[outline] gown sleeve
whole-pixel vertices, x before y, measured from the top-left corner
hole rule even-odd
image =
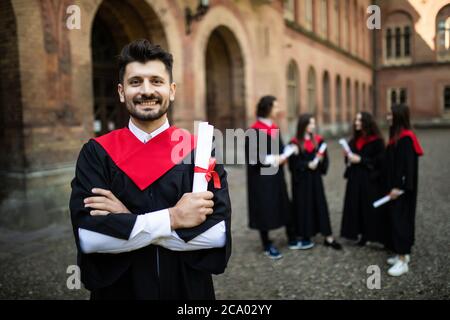
[[[412,141],[408,136],[399,140],[397,145],[398,149],[397,155],[401,158],[397,163],[395,178],[394,182],[396,187],[403,190],[410,191],[414,191],[415,187],[415,177],[417,173],[415,172],[416,168],[414,164],[416,160],[417,156],[414,149]]]
[[[371,171],[378,171],[380,168],[383,161],[384,151],[384,146],[382,140],[376,140],[376,141],[372,143],[371,149],[369,154],[361,157],[361,164]]]
[[[78,230],[80,228],[96,232],[121,239],[126,240],[129,238],[137,217],[136,215],[127,213],[111,214],[104,216],[90,216],[91,208],[84,208],[84,199],[93,195],[91,191],[93,187],[109,189],[108,180],[106,174],[106,169],[95,149],[94,142],[92,140],[85,144],[80,152],[76,165],[75,176],[71,183],[72,189],[69,206],[71,215],[71,219],[78,248],[80,249],[79,243]]]

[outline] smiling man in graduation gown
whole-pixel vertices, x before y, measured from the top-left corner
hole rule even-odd
[[[176,86],[172,79],[172,56],[160,47],[151,44],[146,40],[137,40],[124,47],[119,57],[119,82],[118,89],[121,102],[125,104],[130,114],[129,125],[87,142],[83,147],[78,158],[70,202],[71,217],[78,253],[78,263],[81,269],[81,279],[87,289],[91,291],[91,299],[215,299],[212,275],[224,272],[231,252],[230,222],[231,208],[224,166],[217,165],[205,176],[217,178],[209,183],[207,192],[191,193],[193,184],[195,140],[189,133],[168,124],[167,111],[175,97]]]

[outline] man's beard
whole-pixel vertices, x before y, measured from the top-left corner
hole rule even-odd
[[[163,97],[151,94],[153,95],[133,99],[133,101],[127,100],[125,102],[128,111],[132,117],[142,121],[151,121],[159,119],[167,113],[169,108],[172,104],[172,101],[164,103],[162,98]],[[158,109],[147,111],[140,110],[136,105],[140,103],[146,101],[150,100],[156,100],[155,106],[159,105]],[[141,105],[140,107],[147,108]]]

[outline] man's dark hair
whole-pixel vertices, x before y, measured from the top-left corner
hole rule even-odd
[[[119,56],[118,55],[119,77],[119,81],[123,83],[126,65],[132,62],[136,61],[141,63],[145,63],[154,60],[158,60],[162,62],[165,66],[170,78],[171,83],[173,81],[172,70],[173,62],[173,58],[171,54],[166,51],[158,45],[151,44],[147,39],[140,39],[131,42],[123,47]]]
[[[267,118],[270,114],[273,107],[273,104],[276,99],[276,97],[269,95],[265,96],[263,96],[259,101],[257,105],[257,117]]]

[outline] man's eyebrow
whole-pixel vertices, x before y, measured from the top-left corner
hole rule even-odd
[[[127,80],[130,80],[138,78],[140,79],[148,77],[149,78],[156,78],[164,80],[164,77],[161,75],[154,74],[152,75],[146,75],[136,74],[138,75],[134,75],[127,78]]]

